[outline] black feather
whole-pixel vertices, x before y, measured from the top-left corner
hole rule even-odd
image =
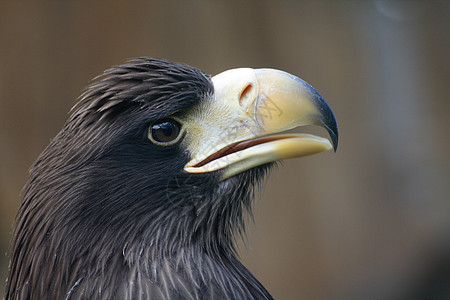
[[[270,295],[236,258],[235,238],[243,234],[245,217],[250,211],[256,183],[261,182],[269,167],[262,166],[220,182],[218,173],[190,174],[181,171],[190,157],[179,145],[163,149],[147,140],[147,131],[150,124],[177,111],[189,108],[213,94],[213,87],[208,75],[192,67],[155,59],[141,58],[107,70],[85,91],[62,130],[42,153],[30,170],[30,177],[24,189],[23,201],[16,219],[12,247],[12,255],[5,299],[270,299]]]

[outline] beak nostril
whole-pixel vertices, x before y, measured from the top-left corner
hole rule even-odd
[[[248,84],[242,91],[240,96],[239,98],[239,102],[241,107],[246,107],[247,105],[248,99],[251,93],[249,92],[252,90],[253,86],[252,84]]]

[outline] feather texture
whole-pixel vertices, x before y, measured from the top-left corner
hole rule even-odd
[[[161,60],[141,58],[105,71],[83,94],[64,127],[43,152],[32,167],[14,229],[9,277],[7,282],[6,299],[271,299],[270,295],[238,260],[234,246],[236,238],[243,235],[246,216],[250,213],[255,186],[264,178],[269,166],[259,167],[219,183],[219,174],[189,174],[181,171],[189,157],[185,150],[176,146],[161,150],[147,140],[147,131],[150,124],[177,111],[189,108],[212,95],[213,89],[209,76],[194,68]]]

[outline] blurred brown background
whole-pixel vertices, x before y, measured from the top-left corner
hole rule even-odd
[[[277,299],[450,299],[450,121],[450,1],[208,1],[86,1],[0,2],[0,271],[0,287],[3,291],[8,261],[7,253],[13,219],[20,202],[20,191],[27,178],[27,169],[62,126],[69,110],[90,80],[108,67],[138,56],[160,57],[196,66],[211,74],[239,66],[279,68],[302,77],[318,89],[328,101],[336,114],[340,131],[340,145],[338,151],[285,162],[269,179],[255,209],[256,224],[249,226],[249,248],[241,247],[243,261]]]

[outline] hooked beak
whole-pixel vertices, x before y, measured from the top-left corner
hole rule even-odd
[[[257,166],[279,160],[308,155],[332,149],[336,151],[338,143],[338,132],[336,120],[331,109],[323,97],[310,85],[298,77],[282,71],[271,69],[260,69],[240,68],[226,71],[213,77],[214,95],[202,102],[191,111],[181,117],[188,133],[184,142],[191,155],[191,160],[185,165],[184,170],[190,173],[202,173],[222,170],[222,180]],[[324,127],[330,135],[332,144],[325,138],[309,134],[279,134],[290,129],[307,125],[318,125]]]

